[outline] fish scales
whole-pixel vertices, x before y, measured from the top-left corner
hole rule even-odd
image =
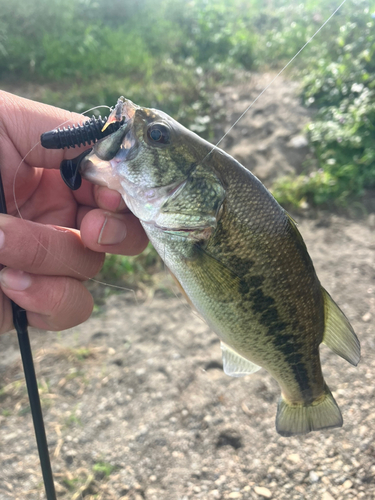
[[[323,383],[320,366],[318,347],[322,340],[324,325],[322,292],[311,262],[302,241],[296,240],[293,227],[285,213],[259,181],[237,163],[231,174],[231,180],[221,218],[203,253],[198,251],[196,257],[190,261],[186,269],[179,269],[180,250],[167,259],[172,271],[190,296],[198,309],[207,319],[224,341],[256,363],[259,363],[277,378],[283,380],[283,391],[291,401],[311,401],[322,391]],[[227,289],[229,294],[224,295],[221,282],[208,280],[205,268],[208,253],[227,270]],[[213,167],[220,171],[220,165],[227,176],[234,159],[220,155],[219,161],[212,160]],[[285,280],[285,271],[300,277],[298,287],[291,287],[291,280]],[[306,337],[303,346],[298,340],[302,326]],[[272,265],[271,255],[278,263],[279,270]],[[231,287],[228,283],[232,278],[234,282]],[[300,310],[299,317],[292,313]],[[204,296],[208,304],[202,304]],[[231,340],[225,332],[231,332]],[[315,314],[320,311],[320,318]],[[295,256],[291,262],[290,255]]]
[[[259,181],[239,164],[235,166],[227,192],[227,207],[207,248],[219,260],[241,278],[241,285],[236,302],[244,313],[237,316],[244,318],[243,333],[237,347],[241,352],[250,355],[255,351],[253,343],[257,343],[264,357],[263,366],[278,378],[283,374],[283,380],[291,367],[293,376],[299,387],[293,392],[292,388],[295,384],[289,379],[282,391],[292,400],[300,400],[299,392],[303,393],[303,401],[312,400],[321,389],[322,379],[319,358],[318,347],[323,338],[324,325],[323,300],[320,285],[303,241],[295,236],[295,230],[288,216]],[[262,345],[263,341],[267,347],[272,342],[275,350],[270,350],[274,359],[267,362],[271,355],[263,352]],[[251,324],[259,324],[259,334],[253,335]],[[305,333],[305,344],[298,341],[302,327]],[[227,174],[232,160],[223,169]],[[286,271],[290,278],[285,279]]]
[[[276,429],[281,435],[288,436],[342,425],[342,415],[323,378],[318,347],[323,341],[335,352],[353,364],[357,365],[360,355],[359,342],[346,318],[321,285],[302,238],[294,222],[257,178],[232,157],[186,129],[163,112],[140,107],[121,97],[108,122],[124,118],[126,123],[116,132],[100,141],[82,161],[81,174],[87,179],[119,191],[129,207],[140,220],[154,246],[190,301],[222,340],[224,371],[233,376],[243,376],[263,367],[278,381],[282,393],[276,418]]]

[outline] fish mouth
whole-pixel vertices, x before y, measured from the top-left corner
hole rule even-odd
[[[136,154],[138,141],[134,133],[133,126],[135,113],[140,107],[136,105],[129,100],[122,97],[118,101],[115,107],[112,111],[103,129],[112,123],[117,122],[124,122],[117,131],[104,138],[97,142],[89,154],[83,157],[79,165],[78,171],[83,178],[95,184],[100,185],[122,192],[117,169],[118,165],[133,158]]]
[[[111,123],[125,121],[125,124],[134,117],[135,113],[140,107],[132,102],[132,101],[121,96],[118,100],[116,105],[110,114],[102,130],[103,132]]]

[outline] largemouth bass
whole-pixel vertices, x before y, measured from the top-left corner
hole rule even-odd
[[[98,142],[81,163],[80,172],[85,179],[118,191],[130,209],[140,220],[150,240],[192,304],[221,339],[224,372],[237,378],[252,373],[263,367],[277,380],[282,390],[276,417],[276,431],[284,437],[316,430],[343,426],[342,415],[323,377],[318,346],[323,342],[336,353],[354,365],[358,364],[360,357],[359,341],[343,313],[320,284],[303,240],[293,220],[255,176],[232,157],[190,131],[161,111],[141,107],[121,97],[107,122],[125,120],[119,130]]]

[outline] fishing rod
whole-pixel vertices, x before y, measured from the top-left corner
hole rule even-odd
[[[56,495],[43,418],[32,354],[28,332],[28,325],[26,311],[12,301],[11,301],[14,325],[17,332],[19,345],[23,364],[37,444],[47,500],[56,500]],[[123,124],[118,122],[110,124],[104,132],[103,127],[107,117],[103,119],[94,117],[83,124],[62,129],[55,129],[41,135],[41,145],[48,149],[60,149],[90,144],[116,131]],[[79,189],[82,180],[79,171],[80,162],[91,150],[87,150],[73,160],[65,160],[61,163],[60,170],[62,178],[69,188],[73,190]],[[347,0],[343,0],[332,14],[297,53],[267,86],[255,100],[246,109],[215,146],[216,147],[249,110],[253,105],[268,89],[281,74],[329,21]],[[0,170],[0,213],[6,214],[7,210]]]
[[[27,311],[11,300],[14,327],[16,329],[23,367],[36,439],[42,473],[47,500],[56,500],[56,494],[43,417],[32,353],[28,331]],[[120,124],[114,123],[103,132],[101,131],[108,117],[103,118],[93,118],[86,123],[66,129],[56,129],[41,135],[42,146],[48,149],[61,149],[88,144],[108,135],[118,129]],[[75,160],[63,160],[60,169],[63,180],[73,191],[81,186],[81,178],[78,172],[80,160],[91,151],[87,150]],[[7,209],[1,173],[0,170],[0,213],[7,214]]]
[[[56,496],[51,465],[41,405],[34,366],[32,353],[28,331],[28,324],[26,311],[11,300],[14,327],[17,333],[19,346],[21,354],[25,378],[29,399],[34,428],[44,483],[47,500],[56,500]],[[0,213],[7,214],[7,210],[2,179],[0,170]]]

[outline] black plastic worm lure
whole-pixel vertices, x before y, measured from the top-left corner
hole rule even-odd
[[[67,126],[69,127],[61,129],[58,128],[42,134],[41,139],[42,146],[47,149],[56,149],[73,148],[77,146],[92,144],[116,131],[123,123],[118,121],[110,124],[103,132],[103,128],[107,121],[107,117],[101,118],[94,117],[80,125]],[[82,178],[78,171],[81,160],[91,151],[91,148],[73,159],[69,160],[62,160],[60,167],[60,172],[64,181],[70,189],[77,190],[81,186]]]

